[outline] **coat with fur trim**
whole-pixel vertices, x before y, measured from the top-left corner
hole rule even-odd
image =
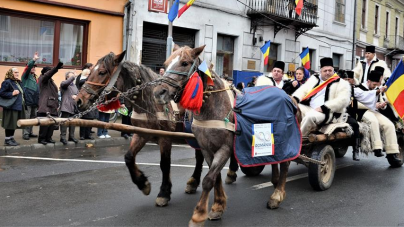
[[[375,58],[374,57],[374,62],[373,60],[369,69],[368,74],[369,76],[370,71],[374,70],[376,66],[379,66],[384,68],[383,78],[385,79],[391,76],[391,72],[387,65],[385,61]],[[366,64],[366,61],[360,61],[356,66],[353,71],[354,71],[354,75],[355,83],[357,85],[367,81],[362,81],[362,80],[364,73],[363,69],[363,64]]]
[[[337,79],[326,86],[325,101],[324,105],[320,106],[323,112],[326,116],[325,123],[329,123],[333,118],[333,116],[346,112],[346,107],[350,104],[351,98],[351,89],[350,84],[346,81],[342,79]],[[298,102],[309,105],[311,98],[302,102],[301,101],[312,89],[319,85],[320,81],[319,75],[313,75],[298,89],[293,93],[293,97],[297,98]]]

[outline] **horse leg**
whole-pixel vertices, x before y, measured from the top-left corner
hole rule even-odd
[[[133,183],[137,185],[140,191],[141,190],[145,195],[149,195],[151,190],[151,186],[147,178],[142,171],[139,170],[136,164],[136,156],[138,152],[142,149],[148,140],[147,138],[134,134],[131,141],[130,147],[128,151],[125,156],[125,162],[131,176]]]
[[[239,167],[236,159],[234,155],[234,152],[231,152],[229,168],[225,181],[226,184],[231,184],[235,182],[237,177],[237,172]]]
[[[194,171],[190,179],[188,180],[187,185],[185,191],[188,194],[192,194],[196,193],[196,192],[198,185],[199,187],[202,170],[204,158],[202,153],[200,149],[195,149],[195,155],[196,163]]]
[[[224,191],[222,187],[220,173],[227,161],[230,155],[227,148],[221,147],[214,155],[205,151],[204,155],[205,159],[209,166],[209,170],[207,174],[204,178],[202,184],[202,189],[203,189],[200,200],[194,210],[193,215],[189,223],[189,226],[203,226],[208,216],[207,212],[209,200],[209,194],[212,188],[215,186],[215,202],[211,209],[216,213],[211,215],[217,218],[214,219],[220,219],[226,205],[226,197]]]
[[[278,184],[279,180],[279,173],[278,164],[273,164],[271,165],[272,169],[272,173],[271,182],[274,186],[274,188],[276,188]]]
[[[267,204],[267,208],[271,209],[275,209],[279,207],[280,203],[285,199],[286,195],[286,193],[285,188],[287,175],[290,162],[284,162],[280,164],[280,174],[278,183],[276,188],[275,189],[273,194],[271,195],[270,199]]]
[[[226,207],[227,199],[227,197],[223,188],[221,177],[220,173],[217,177],[214,188],[214,203],[212,206],[211,210],[208,215],[209,220],[217,220],[221,219],[222,214],[223,214]]]
[[[160,137],[159,139],[160,153],[161,159],[160,163],[160,167],[163,176],[159,194],[156,200],[156,206],[161,206],[159,207],[167,206],[170,199],[172,185],[170,177],[171,153],[172,143],[171,139]]]

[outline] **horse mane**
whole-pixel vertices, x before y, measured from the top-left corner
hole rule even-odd
[[[140,84],[136,81],[141,78],[142,84],[157,80],[159,76],[155,73],[149,68],[143,65],[139,65],[125,60],[122,64],[122,69],[120,75],[122,79],[122,87],[117,88],[122,91],[126,91],[135,86]],[[148,86],[140,91],[137,99],[130,99],[139,106],[133,106],[137,113],[141,113],[146,112],[147,118],[151,120],[156,120],[156,114],[158,110],[154,99],[153,92],[153,86]]]
[[[110,53],[106,55],[100,59],[98,60],[97,64],[103,63],[104,65],[111,74],[115,65],[115,57],[116,55],[112,52],[110,52]]]

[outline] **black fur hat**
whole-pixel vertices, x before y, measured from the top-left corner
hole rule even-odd
[[[375,53],[375,46],[366,46],[366,51],[365,52]]]
[[[383,74],[379,71],[374,70],[370,72],[368,76],[368,80],[372,81],[373,82],[379,82],[381,77]]]
[[[320,62],[321,67],[319,68],[322,68],[326,66],[330,66],[333,67],[333,60],[332,58],[324,57],[326,58],[322,58],[320,61]]]
[[[274,68],[278,68],[282,70],[283,71],[284,71],[285,65],[286,64],[282,61],[276,61],[274,64]]]

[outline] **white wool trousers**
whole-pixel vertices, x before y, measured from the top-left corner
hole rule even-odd
[[[398,145],[396,132],[394,124],[386,117],[382,114],[378,112],[374,111],[371,111],[377,119],[379,123],[379,126],[381,130],[382,134],[385,139],[385,143],[384,148],[386,152],[386,154],[395,154],[399,153],[399,149]]]
[[[367,110],[363,116],[363,118],[362,119],[367,121],[370,122],[370,135],[372,143],[372,149],[374,150],[379,149],[383,149],[383,144],[381,138],[379,123],[378,119],[375,115],[373,111]]]
[[[298,104],[302,114],[302,121],[300,126],[301,130],[302,136],[308,136],[310,132],[317,129],[317,125],[321,124],[324,120],[325,118],[325,114],[321,113],[306,105]]]

